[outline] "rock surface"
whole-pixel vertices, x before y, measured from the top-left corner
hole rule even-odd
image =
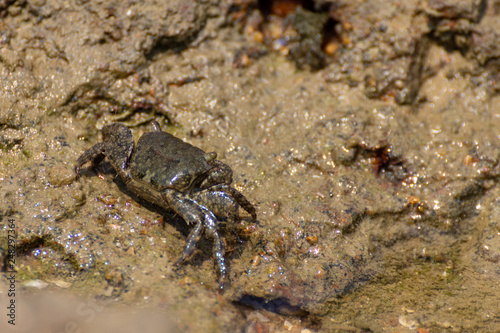
[[[17,242],[16,267],[19,293],[26,297],[62,288],[84,298],[66,301],[70,309],[89,301],[112,312],[113,305],[152,309],[151,322],[172,327],[172,331],[271,331],[306,328],[314,332],[353,329],[402,332],[417,328],[433,331],[498,331],[500,236],[499,139],[498,57],[499,13],[494,1],[358,1],[312,1],[304,17],[328,15],[331,37],[325,49],[313,33],[300,34],[300,16],[282,36],[268,37],[286,19],[259,11],[255,1],[70,1],[40,0],[0,2],[0,72],[3,84],[0,95],[0,228],[7,231],[9,220],[15,222]],[[108,165],[102,168],[105,181],[86,168],[77,181],[72,170],[78,155],[98,141],[101,127],[116,120],[131,127],[137,140],[155,118],[167,131],[207,151],[215,151],[234,171],[234,186],[258,207],[258,222],[253,222],[241,211],[241,224],[225,227],[230,283],[220,295],[211,257],[211,241],[202,240],[199,251],[184,266],[174,267],[189,231],[182,220],[129,194]],[[79,329],[96,333],[102,318],[91,321],[79,318]],[[45,280],[50,286],[35,292],[21,282]],[[51,322],[39,321],[51,329],[72,320],[69,314]],[[7,232],[0,234],[0,254],[7,255]],[[8,302],[6,282],[2,279],[0,303]],[[285,35],[295,28],[295,40],[287,46]],[[318,48],[314,53],[304,52],[305,48]],[[2,320],[0,330],[10,327]],[[33,302],[34,314],[40,311]]]

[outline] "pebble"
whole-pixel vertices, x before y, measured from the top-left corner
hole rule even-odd
[[[26,281],[23,285],[26,287],[41,289],[45,288],[50,285],[46,282],[38,279],[34,280],[32,280]]]
[[[75,175],[73,169],[60,166],[55,166],[50,169],[48,176],[49,180],[49,181],[52,185],[57,186],[63,186],[71,184],[75,179]]]
[[[287,330],[291,330],[293,328],[293,324],[287,320],[285,320],[284,323],[284,328]]]
[[[69,288],[72,284],[68,282],[61,280],[50,280],[52,281],[47,281],[51,283],[52,283],[61,288],[66,289],[64,288]]]
[[[410,329],[416,329],[417,321],[411,318],[411,316],[405,315],[400,315],[398,318],[398,320],[399,324]]]

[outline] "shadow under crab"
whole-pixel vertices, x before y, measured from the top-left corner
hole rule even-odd
[[[218,271],[221,289],[226,276],[226,271],[224,242],[218,231],[218,221],[216,216],[222,216],[227,218],[228,223],[234,223],[238,218],[239,205],[256,220],[256,211],[252,204],[238,191],[230,186],[232,179],[232,168],[216,159],[217,154],[213,152],[208,153],[181,140],[162,130],[156,120],[152,124],[155,131],[146,133],[134,144],[131,129],[115,122],[102,128],[103,141],[86,150],[78,159],[74,169],[78,178],[82,166],[90,161],[97,174],[97,167],[106,157],[124,183],[128,190],[142,198],[163,208],[171,209],[184,219],[188,225],[194,225],[188,237],[181,256],[174,265],[182,263],[193,254],[204,230],[214,239],[213,252]]]

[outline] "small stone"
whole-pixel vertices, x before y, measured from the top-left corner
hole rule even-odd
[[[63,186],[71,184],[75,179],[75,175],[73,170],[68,168],[66,168],[59,166],[53,166],[49,171],[48,175],[49,181],[52,185],[57,186]]]
[[[270,321],[270,319],[266,316],[260,313],[261,312],[256,312],[255,315],[257,319],[261,322],[266,323]]]
[[[317,244],[318,240],[319,239],[315,236],[307,236],[306,238],[307,242],[311,245],[313,245]]]
[[[111,297],[113,293],[114,288],[112,286],[108,286],[104,292],[103,295],[106,297]]]
[[[135,253],[134,247],[129,247],[126,252],[127,254],[132,256],[136,254]]]
[[[437,325],[443,328],[448,328],[452,327],[451,323],[449,321],[445,320],[441,321],[436,322]]]
[[[24,286],[27,287],[41,289],[45,288],[49,285],[47,282],[40,280],[36,279],[38,280],[31,280],[24,283]]]
[[[407,328],[412,329],[416,329],[417,322],[411,316],[405,315],[400,315],[398,318],[398,320],[399,324]]]
[[[284,323],[284,328],[287,330],[291,330],[293,328],[293,324],[287,320],[285,320]]]
[[[61,280],[52,280],[54,281],[49,281],[49,282],[54,284],[59,287],[64,289],[69,288],[72,284],[68,282]]]

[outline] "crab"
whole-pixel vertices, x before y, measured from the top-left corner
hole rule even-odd
[[[106,158],[131,192],[146,200],[164,208],[172,210],[184,219],[188,225],[194,225],[188,237],[182,253],[174,265],[180,265],[193,254],[204,230],[214,239],[213,252],[221,289],[226,277],[225,251],[224,242],[218,230],[218,217],[226,217],[229,224],[237,220],[240,206],[250,214],[253,220],[256,220],[256,210],[243,194],[230,186],[232,182],[232,168],[218,160],[215,152],[206,153],[202,150],[162,130],[157,122],[153,120],[152,124],[154,131],[146,133],[134,144],[131,129],[116,122],[102,128],[103,140],[84,152],[78,159],[75,166],[76,177],[80,177],[80,168],[90,161],[95,172],[100,175],[97,167]]]

